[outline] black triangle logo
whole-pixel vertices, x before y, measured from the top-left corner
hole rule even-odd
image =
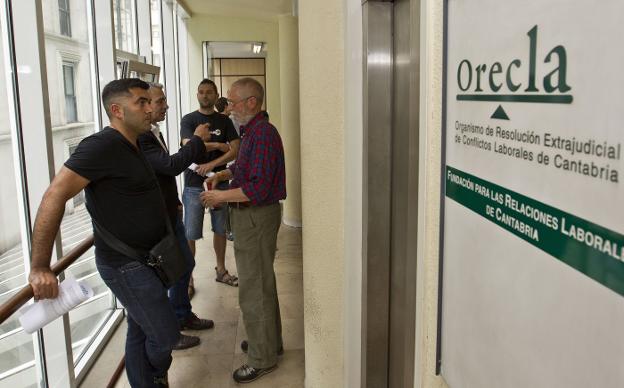
[[[492,115],[491,118],[496,119],[509,120],[509,118],[504,110],[500,104],[498,107]]]

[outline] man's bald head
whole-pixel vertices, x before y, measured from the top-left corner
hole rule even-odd
[[[237,88],[239,96],[246,98],[255,97],[258,107],[262,106],[264,98],[264,88],[258,81],[254,79],[249,77],[245,77],[238,80],[233,83],[231,87],[232,89]]]

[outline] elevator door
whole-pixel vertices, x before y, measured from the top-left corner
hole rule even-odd
[[[363,3],[364,87],[364,197],[363,295],[362,385],[366,387],[414,387],[414,347],[416,288],[416,244],[418,189],[419,56],[419,17],[420,2],[416,0],[398,0],[393,2],[383,1],[368,1]]]

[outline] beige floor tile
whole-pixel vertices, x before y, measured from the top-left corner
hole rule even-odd
[[[207,388],[228,387],[232,379],[231,376],[232,371],[231,368],[233,357],[232,353],[224,355],[209,355],[185,356],[176,356],[169,372],[169,383],[172,388],[176,387],[185,388],[200,387]]]
[[[282,336],[285,350],[304,350],[304,327],[302,319],[282,319]]]
[[[232,348],[236,339],[237,327],[237,321],[221,322],[215,322],[215,327],[209,330],[195,331],[184,331],[184,334],[198,336],[201,342],[199,346],[174,352],[174,355],[183,357],[187,356],[208,355],[215,355],[232,354]]]
[[[303,294],[303,272],[300,273],[276,273],[277,288],[278,292],[278,297],[282,298],[282,295],[291,294]]]
[[[303,274],[303,266],[300,259],[297,261],[292,261],[282,260],[276,259],[274,265],[275,273],[279,275],[282,274]]]
[[[215,329],[203,331],[185,331],[186,334],[200,336],[201,344],[197,347],[172,353],[174,360],[169,373],[169,379],[171,387],[234,388],[242,387],[232,380],[232,372],[246,361],[246,357],[240,349],[240,343],[246,336],[238,301],[238,289],[215,282],[214,268],[216,264],[212,247],[212,236],[209,220],[204,227],[205,238],[197,242],[197,264],[194,274],[196,286],[196,295],[192,300],[193,310],[201,317],[215,320]],[[285,355],[279,359],[279,367],[273,372],[252,383],[249,388],[300,388],[304,386],[304,349],[303,308],[303,271],[301,247],[301,229],[282,226],[278,236],[278,251],[276,256],[275,267],[282,320]],[[232,275],[237,273],[232,242],[228,242],[226,253],[226,266]],[[123,351],[123,342],[117,338],[125,338],[125,325],[115,333],[117,340],[109,342],[116,347],[115,354],[120,355]],[[117,384],[115,388],[129,388],[125,372]],[[94,369],[111,367],[103,357],[102,362],[97,361]],[[84,385],[88,381],[95,381],[88,376],[82,386],[90,388],[98,385]],[[99,375],[93,372],[95,379]]]
[[[192,301],[193,311],[199,316],[203,318],[211,319],[216,322],[229,322],[238,320],[240,312],[237,296],[222,296],[206,295],[202,292],[197,294]]]
[[[196,298],[201,299],[219,297],[227,297],[238,298],[238,288],[234,287],[215,281],[214,271],[204,275],[200,271],[194,274],[196,294],[191,301],[191,304],[195,304]]]
[[[283,295],[279,294],[280,310],[282,319],[303,319],[303,293],[299,294],[287,294]]]

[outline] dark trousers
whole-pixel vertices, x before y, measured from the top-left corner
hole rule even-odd
[[[187,264],[187,272],[170,288],[168,293],[170,302],[179,321],[186,319],[191,314],[192,308],[188,292],[188,288],[193,270],[195,266],[195,260],[189,247],[185,233],[185,229],[182,220],[182,213],[179,211],[174,227],[174,231]]]
[[[125,351],[126,369],[129,382],[133,388],[146,388],[157,387],[153,380],[166,374],[172,362],[171,352],[179,337],[179,329],[178,322],[167,297],[167,291],[152,269],[136,261],[132,261],[118,268],[101,264],[97,265],[98,270],[105,283],[126,309],[128,326]]]

